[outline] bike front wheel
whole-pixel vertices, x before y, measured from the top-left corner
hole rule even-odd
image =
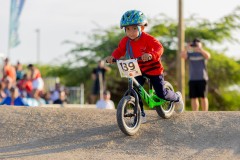
[[[160,106],[155,107],[156,111],[160,117],[161,117],[165,119],[170,118],[172,115],[174,111],[174,102],[170,101],[167,101]],[[175,91],[174,90],[172,86],[169,82],[165,81],[164,86],[167,90]]]
[[[117,122],[120,129],[123,133],[129,136],[136,134],[139,129],[141,124],[141,119],[140,121],[141,115],[141,110],[138,104],[136,107],[135,102],[135,98],[131,96],[124,96],[120,101],[117,107]]]

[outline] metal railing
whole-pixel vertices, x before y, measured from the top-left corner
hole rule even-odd
[[[75,86],[71,87],[65,87],[66,90],[68,103],[73,104],[84,104],[84,85],[82,84],[81,83],[80,87]]]
[[[79,85],[81,86],[74,86],[68,87],[64,87],[64,89],[66,93],[67,99],[67,103],[72,104],[84,104],[84,84]],[[55,83],[57,82],[59,83],[60,81],[58,77],[45,77],[44,79],[43,77],[44,83],[44,87],[45,91],[50,91],[54,89],[55,87]]]

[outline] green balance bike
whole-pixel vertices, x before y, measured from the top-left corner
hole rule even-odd
[[[131,136],[137,133],[140,127],[141,123],[141,111],[139,103],[139,99],[141,98],[151,109],[155,108],[156,111],[159,116],[165,119],[169,118],[173,115],[174,111],[174,102],[168,101],[161,99],[156,95],[151,83],[149,82],[149,89],[150,90],[146,91],[143,86],[140,85],[134,77],[141,75],[141,72],[138,65],[137,60],[138,59],[130,59],[128,60],[115,60],[113,61],[117,62],[118,67],[121,77],[125,77],[128,78],[128,89],[125,93],[122,98],[119,102],[117,108],[117,114],[116,114],[118,126],[123,133],[129,136]],[[172,86],[169,82],[165,81],[164,86],[166,89],[174,91],[173,87]]]

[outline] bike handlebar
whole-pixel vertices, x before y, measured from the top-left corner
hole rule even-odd
[[[132,58],[134,59],[141,60],[143,59],[140,57],[136,58]],[[114,58],[112,61],[113,62],[117,62],[115,61],[119,60]],[[151,60],[151,57],[149,57],[149,60]],[[109,63],[107,61],[106,59],[106,63]]]

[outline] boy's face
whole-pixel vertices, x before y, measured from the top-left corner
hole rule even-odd
[[[126,34],[130,39],[134,39],[138,37],[139,35],[139,33],[138,26],[134,25],[135,26],[129,26],[125,27]]]

